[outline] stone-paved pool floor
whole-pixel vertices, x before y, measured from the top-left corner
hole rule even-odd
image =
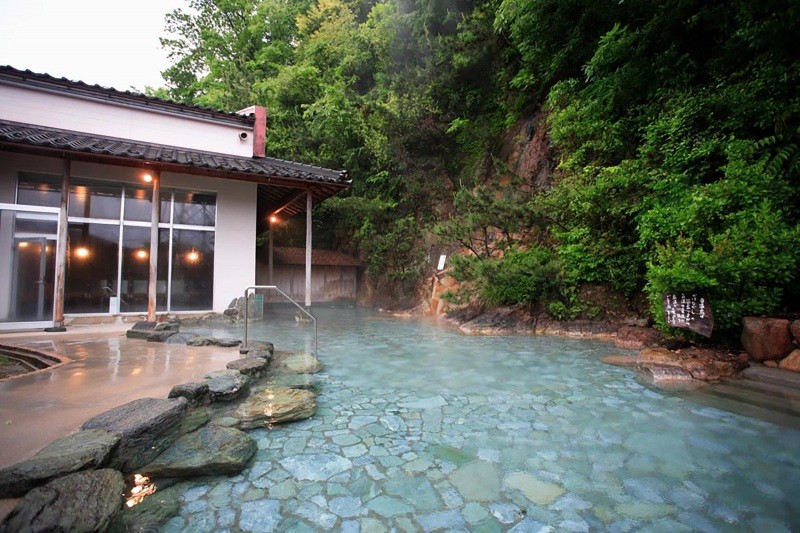
[[[576,384],[557,384],[539,393],[510,393],[464,394],[445,391],[427,397],[380,388],[359,389],[325,376],[315,418],[281,427],[251,431],[259,444],[254,466],[234,478],[210,480],[185,489],[180,514],[166,524],[164,531],[541,531],[791,531],[799,526],[800,509],[793,493],[799,485],[796,432],[719,410],[696,406],[645,389],[616,370],[599,399],[587,397]],[[765,456],[755,445],[759,440],[783,442],[788,447]],[[668,403],[662,413],[652,410],[652,402]],[[728,439],[732,426],[741,439]]]

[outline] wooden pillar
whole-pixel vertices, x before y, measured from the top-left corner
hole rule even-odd
[[[152,201],[151,224],[150,243],[149,266],[147,321],[152,322],[156,322],[157,292],[157,272],[158,250],[158,227],[160,219],[160,180],[161,176],[160,171],[151,171],[152,179]]]
[[[55,285],[54,322],[55,327],[62,328],[64,321],[64,306],[65,292],[66,270],[68,247],[68,210],[70,187],[71,161],[65,158],[63,162],[62,179],[62,190],[58,223],[58,232],[57,239],[55,273],[56,274]]]
[[[306,246],[305,269],[305,308],[311,308],[311,268],[312,246],[312,194],[310,188],[307,192],[306,205]]]
[[[269,227],[268,250],[268,285],[274,285],[273,270],[273,239],[274,219],[274,215],[270,215],[269,220]]]

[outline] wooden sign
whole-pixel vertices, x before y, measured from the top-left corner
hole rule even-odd
[[[712,311],[707,299],[701,295],[680,293],[682,294],[664,294],[663,299],[666,322],[670,326],[689,330],[706,337],[710,337],[714,327],[714,320]]]

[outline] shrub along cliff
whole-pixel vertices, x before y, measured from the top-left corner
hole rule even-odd
[[[461,250],[453,258],[453,276],[461,283],[451,298],[493,305],[527,305],[563,319],[603,315],[603,301],[650,302],[637,307],[663,326],[662,293],[699,292],[711,301],[720,335],[735,331],[742,316],[798,310],[800,259],[800,56],[800,5],[790,0],[738,2],[688,0],[605,2],[573,0],[191,0],[192,9],[169,14],[164,43],[174,63],[164,74],[167,86],[152,93],[189,103],[235,110],[257,102],[270,108],[269,154],[349,170],[355,181],[348,194],[316,206],[316,246],[356,251],[365,259],[374,292],[410,305],[421,289],[430,249]]]

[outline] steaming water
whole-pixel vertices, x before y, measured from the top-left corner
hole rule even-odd
[[[327,368],[319,376],[319,409],[313,419],[276,428],[250,431],[259,446],[255,461],[239,476],[196,483],[184,491],[180,514],[166,525],[167,531],[332,531],[599,531],[788,531],[800,529],[800,432],[646,389],[635,381],[632,371],[602,364],[599,357],[619,351],[608,343],[540,337],[471,337],[429,322],[392,319],[358,309],[318,308],[320,358]],[[303,349],[312,346],[313,328],[295,323],[290,313],[251,328],[251,338],[273,341],[278,348]],[[240,329],[205,331],[227,336],[242,335]]]

